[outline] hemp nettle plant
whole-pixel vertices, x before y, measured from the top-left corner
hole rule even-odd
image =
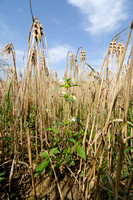
[[[60,80],[60,84],[58,88],[64,88],[64,90],[61,94],[61,98],[64,98],[66,102],[66,118],[65,120],[61,122],[57,122],[56,124],[52,124],[52,126],[46,129],[50,134],[51,132],[51,138],[50,138],[53,145],[53,147],[50,146],[50,148],[40,154],[46,159],[37,167],[35,174],[35,177],[42,173],[51,162],[53,163],[54,168],[62,166],[62,165],[73,166],[75,165],[75,156],[77,160],[78,156],[79,157],[85,160],[86,160],[86,154],[84,149],[82,146],[82,141],[81,137],[82,131],[77,132],[75,131],[71,131],[71,128],[72,124],[78,122],[78,120],[75,116],[71,119],[68,118],[69,108],[69,103],[76,101],[76,97],[71,95],[69,92],[70,87],[79,86],[71,78],[65,79],[67,78],[64,78]],[[60,129],[64,127],[65,125],[65,140],[63,140],[60,136],[58,128],[60,127]]]

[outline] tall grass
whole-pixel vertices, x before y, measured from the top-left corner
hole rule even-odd
[[[27,177],[32,184],[33,196],[34,200],[39,196],[39,192],[37,188],[37,175],[50,173],[49,166],[51,166],[61,199],[65,199],[59,175],[63,173],[77,182],[79,191],[83,199],[132,199],[133,161],[133,111],[132,107],[133,101],[133,84],[132,80],[133,68],[133,46],[131,47],[130,54],[125,70],[124,62],[133,26],[133,21],[129,28],[129,32],[125,46],[123,42],[118,42],[118,35],[114,37],[110,44],[101,69],[100,74],[87,63],[85,52],[82,47],[78,48],[76,55],[70,50],[67,55],[66,69],[64,75],[63,84],[58,79],[57,73],[53,73],[50,67],[49,56],[46,39],[42,26],[36,17],[32,23],[29,34],[28,39],[27,60],[25,70],[19,81],[16,73],[15,52],[14,48],[12,44],[8,44],[3,51],[2,58],[7,54],[11,67],[2,65],[6,73],[5,78],[0,80],[0,146],[0,169],[5,173],[5,177],[1,191],[2,193],[6,191],[7,196],[14,199],[14,188],[12,182],[17,173],[21,182],[27,174],[31,175]],[[24,194],[21,195],[23,199],[28,194],[29,190],[27,189]],[[22,172],[24,177],[19,177]],[[111,69],[115,66],[115,72]],[[9,180],[6,179],[9,175]]]

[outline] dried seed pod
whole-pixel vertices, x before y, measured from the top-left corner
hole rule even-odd
[[[9,73],[11,72],[11,71],[10,67],[8,66],[6,70],[8,74]]]
[[[10,43],[4,48],[4,52],[5,52],[9,54],[11,53],[13,48],[11,43]]]
[[[116,48],[117,48],[117,52],[118,54],[122,54],[124,49],[124,45],[122,41],[122,43],[118,42]]]
[[[109,53],[115,53],[116,51],[116,41],[113,39],[109,46]]]
[[[82,47],[81,49],[80,56],[80,60],[83,61],[86,59],[86,55],[84,50],[83,49]]]
[[[124,71],[127,72],[129,68],[129,65],[124,64]]]
[[[73,65],[74,65],[74,55],[71,51],[70,58],[70,64]]]
[[[85,71],[86,78],[89,79],[90,75],[86,72]]]
[[[13,67],[10,67],[10,72],[13,73]]]
[[[79,62],[75,61],[75,72],[78,73],[79,72],[79,68],[78,63]]]
[[[34,65],[35,66],[37,62],[37,55],[35,47],[34,47],[31,53],[31,65]]]
[[[46,62],[44,54],[43,55],[41,58],[41,65],[43,69],[46,67]]]
[[[57,81],[57,73],[58,72],[54,71],[54,75]]]
[[[38,19],[39,18],[35,18],[35,21],[33,25],[33,35],[36,40],[37,41],[41,41],[43,33],[43,31],[42,33],[43,28]]]
[[[44,68],[45,74],[48,78],[49,75],[49,71],[47,67],[45,66]]]

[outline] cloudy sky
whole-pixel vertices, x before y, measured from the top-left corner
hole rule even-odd
[[[32,0],[33,15],[38,18],[44,29],[48,45],[49,53],[51,56],[51,68],[56,70],[62,77],[63,75],[66,63],[66,56],[68,51],[72,50],[75,55],[78,47],[82,46],[86,53],[87,57],[87,62],[92,65],[99,70],[107,50],[109,44],[113,37],[123,29],[128,26],[129,26],[133,17],[133,0]],[[23,64],[22,58],[27,49],[27,43],[29,30],[32,22],[30,11],[29,0],[0,0],[0,48],[4,47],[9,43],[13,43],[16,51],[17,65],[18,71],[23,70]],[[124,33],[128,34],[128,30]]]

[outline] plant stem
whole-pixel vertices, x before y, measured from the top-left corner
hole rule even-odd
[[[69,102],[66,101],[66,122],[68,122],[68,112],[69,106]],[[66,144],[67,146],[68,133],[68,124],[66,124]],[[67,89],[67,95],[68,93],[68,87]]]

